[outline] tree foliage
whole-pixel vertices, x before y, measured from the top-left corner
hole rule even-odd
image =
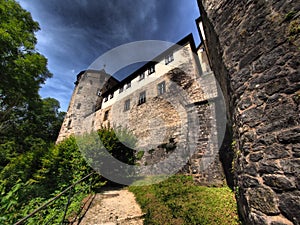
[[[34,145],[34,149],[24,154],[20,154],[11,161],[6,166],[0,173],[0,224],[12,224],[28,214],[60,192],[83,177],[93,171],[87,164],[78,148],[74,137],[70,137],[59,144],[55,146],[49,147],[45,152],[45,146],[40,146]],[[68,195],[64,196],[53,205],[41,213],[40,217],[38,215],[30,220],[28,224],[44,224],[47,218],[57,214],[58,220],[62,218],[63,210],[67,201]],[[99,182],[99,176],[93,176],[76,188],[76,192],[82,193],[86,195],[90,190],[90,184],[97,185]],[[80,208],[81,201],[84,195],[80,194],[81,198],[76,201],[76,209]]]
[[[79,146],[81,151],[85,157],[88,162],[92,165],[100,167],[96,169],[102,170],[101,169],[102,164],[111,158],[110,156],[112,156],[118,160],[126,164],[134,165],[136,161],[136,150],[134,150],[137,140],[131,132],[124,128],[114,128],[109,126],[105,127],[103,126],[96,132],[89,133],[77,138],[77,142]]]
[[[25,10],[14,0],[0,0],[0,76],[1,80],[0,85],[0,131],[2,136],[6,131],[8,129],[14,129],[27,113],[30,109],[40,103],[40,97],[38,93],[40,86],[44,83],[46,79],[53,75],[47,70],[47,59],[36,51],[35,46],[37,41],[34,33],[39,30],[39,24],[33,20],[30,13]]]
[[[45,57],[37,52],[35,48],[36,42],[35,32],[39,30],[39,25],[32,18],[29,12],[25,10],[14,0],[0,0],[0,132],[0,224],[12,224],[29,213],[67,187],[92,171],[81,154],[74,137],[70,138],[55,146],[53,146],[59,132],[65,113],[59,111],[60,106],[58,101],[52,98],[41,99],[38,92],[40,87],[51,74],[47,68],[47,61]],[[135,153],[131,144],[137,141],[124,130],[119,129],[117,134],[112,128],[102,129],[96,134],[98,138],[114,157],[128,164],[134,164],[135,158]],[[37,219],[29,219],[27,224],[43,224],[44,219],[58,214],[58,218],[63,210],[58,208],[66,206],[66,197],[55,202],[54,207],[39,215]],[[89,191],[87,183],[83,183],[83,193]],[[99,176],[89,181],[99,183]],[[53,209],[60,209],[59,213]],[[98,155],[97,151],[91,154]]]
[[[83,161],[71,140],[67,143],[57,146],[53,144],[56,139],[65,114],[59,111],[60,106],[58,100],[51,98],[41,99],[38,92],[45,80],[52,76],[47,67],[47,59],[35,50],[36,41],[35,32],[39,30],[39,24],[33,20],[29,12],[25,10],[14,0],[0,0],[0,127],[0,212],[0,224],[13,224],[16,220],[35,208],[39,203],[52,197],[54,193],[90,171]]]
[[[122,162],[130,165],[134,165],[136,159],[135,156],[135,152],[134,148],[137,141],[135,137],[127,130],[124,128],[103,127],[97,131],[100,139],[103,144],[104,148],[114,157]]]
[[[125,165],[134,165],[136,162],[136,151],[134,148],[136,144],[137,140],[134,136],[128,129],[119,127],[102,126],[97,132],[92,132],[88,134],[85,134],[76,138],[80,150],[84,156],[88,163],[94,170],[98,172],[103,176],[110,180],[120,180],[125,179],[130,180],[135,176],[134,171]],[[109,180],[103,179],[107,181]]]
[[[36,51],[35,46],[37,42],[35,32],[39,30],[39,24],[33,20],[30,13],[25,10],[14,0],[0,0],[0,76],[1,80],[0,85],[0,161],[0,169],[4,167],[9,161],[17,155],[31,151],[33,144],[44,143],[49,144],[56,140],[64,115],[64,113],[58,111],[59,107],[59,102],[53,98],[41,99],[38,93],[41,85],[52,75],[47,68],[47,59]]]

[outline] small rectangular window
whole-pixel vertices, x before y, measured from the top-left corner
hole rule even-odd
[[[140,105],[146,102],[146,92],[144,91],[140,93],[139,98],[138,105]]]
[[[71,118],[68,122],[68,123],[67,127],[70,128],[72,122]]]
[[[162,82],[157,85],[158,91],[158,95],[161,95],[165,93],[166,92],[166,88],[165,81]]]
[[[128,111],[130,108],[130,99],[127,99],[125,102],[124,107],[124,111]]]
[[[155,72],[155,65],[154,64],[152,65],[148,68],[148,75],[149,75]]]
[[[165,65],[167,65],[171,62],[174,61],[174,57],[172,52],[171,54],[170,54],[166,56],[165,57]]]
[[[102,93],[99,88],[97,91],[97,96],[99,96],[99,98],[102,94]]]
[[[80,109],[81,105],[81,103],[78,103],[76,108],[79,109]]]
[[[100,76],[99,79],[100,84],[104,83],[105,79],[105,77],[104,76]]]
[[[123,85],[121,88],[120,86],[119,93],[122,93],[124,89]]]
[[[126,88],[127,89],[131,87],[131,81],[127,83]]]
[[[144,72],[140,74],[139,77],[139,81],[143,80],[145,77],[145,72]]]
[[[105,110],[104,117],[103,121],[106,121],[108,119],[109,111],[108,109],[106,112]]]
[[[83,87],[81,86],[79,87],[78,88],[77,94],[80,94]]]

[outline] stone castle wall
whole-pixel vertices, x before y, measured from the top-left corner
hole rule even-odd
[[[285,0],[272,1],[258,0],[252,1],[198,0],[206,38],[206,43],[212,68],[221,86],[228,106],[227,111],[230,126],[233,134],[232,143],[235,152],[234,173],[239,210],[246,224],[263,224],[280,225],[299,224],[300,218],[300,154],[300,62],[300,5],[298,0],[284,1]]]
[[[99,79],[107,81],[110,77],[104,72],[87,71],[78,79],[66,118],[63,124],[58,141],[72,134],[79,135],[108,125],[125,128],[133,132],[138,141],[137,149],[145,151],[144,164],[152,164],[166,157],[179,157],[179,154],[184,153],[186,158],[186,165],[180,173],[193,174],[196,180],[202,184],[219,185],[224,182],[223,171],[219,159],[217,134],[215,120],[215,106],[214,99],[218,96],[212,73],[205,66],[205,75],[198,73],[202,71],[199,67],[198,55],[194,53],[191,45],[187,44],[174,52],[174,62],[167,65],[161,64],[156,67],[156,74],[146,75],[145,79],[151,79],[152,82],[134,89],[126,95],[118,95],[118,90],[114,91],[114,97],[103,103],[101,109],[95,111],[95,105],[98,99],[97,94],[99,90]],[[176,144],[178,153],[172,156],[168,149],[160,147],[170,143],[171,138]],[[146,91],[146,103],[138,104],[140,92]],[[165,93],[159,95],[158,86],[161,82],[165,82]],[[127,99],[130,99],[130,108],[125,110],[124,106]],[[109,101],[114,101],[111,105]],[[107,112],[107,118],[104,117]],[[191,160],[188,159],[193,156]]]
[[[90,132],[93,128],[93,119],[95,116],[95,109],[99,87],[101,87],[111,77],[103,71],[87,71],[80,75],[74,89],[67,113],[64,120],[58,137],[57,142],[59,142],[71,135],[80,135],[86,132]]]

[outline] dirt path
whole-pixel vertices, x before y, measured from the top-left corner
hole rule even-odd
[[[142,218],[143,214],[140,207],[137,203],[133,194],[127,190],[122,189],[120,190],[106,191],[102,193],[95,195],[91,200],[90,205],[81,221],[80,221],[75,224],[86,225],[141,225],[144,223]]]

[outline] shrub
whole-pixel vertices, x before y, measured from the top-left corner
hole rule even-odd
[[[7,164],[1,172],[0,191],[0,196],[1,202],[0,209],[1,213],[0,218],[0,224],[12,224],[28,214],[72,184],[79,180],[92,171],[83,158],[78,148],[74,137],[70,137],[59,144],[48,148],[44,148],[36,143],[32,142],[31,151],[27,151],[23,154],[18,155],[11,159],[9,164]],[[52,224],[57,223],[62,219],[64,208],[68,199],[67,194],[55,201],[49,208],[43,210],[33,217],[28,220],[26,224],[41,224],[54,216]],[[94,185],[98,185],[100,180],[99,176],[94,176],[75,187],[76,195],[68,212],[69,215],[73,209],[80,208],[81,201],[90,191],[90,184]]]

